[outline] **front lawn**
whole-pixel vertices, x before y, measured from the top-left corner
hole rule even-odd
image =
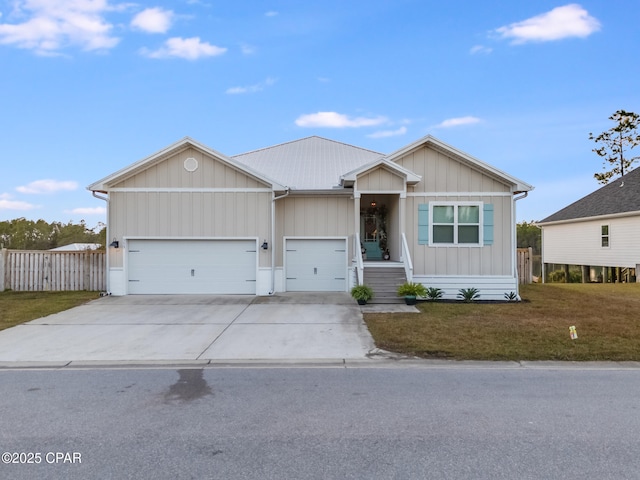
[[[523,302],[495,304],[427,302],[419,304],[420,314],[364,314],[365,320],[379,348],[390,351],[426,358],[445,358],[463,360],[562,360],[585,361],[591,360],[640,361],[640,283],[628,284],[534,284],[521,287]],[[569,326],[576,326],[578,339],[570,340]]]
[[[75,307],[82,304],[99,297],[99,293],[90,291],[44,292],[20,292],[6,291],[0,293],[0,330],[8,328],[22,323]]]

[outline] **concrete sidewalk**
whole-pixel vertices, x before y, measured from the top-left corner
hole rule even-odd
[[[0,362],[113,362],[145,362],[248,360],[313,360],[364,359],[375,347],[358,306],[346,293],[306,294],[282,294],[271,297],[187,295],[149,295],[114,297],[104,297],[81,306],[8,329],[0,332]]]

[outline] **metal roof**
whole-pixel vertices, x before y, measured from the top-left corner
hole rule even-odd
[[[301,139],[233,156],[231,158],[256,170],[286,186],[294,190],[323,190],[340,187],[341,175],[382,158],[383,154],[369,150],[335,141],[316,136]]]
[[[600,216],[626,214],[632,212],[640,212],[640,167],[618,178],[592,193],[580,199],[537,223],[541,224],[574,220]]]

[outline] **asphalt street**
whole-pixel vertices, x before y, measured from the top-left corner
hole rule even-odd
[[[0,479],[86,479],[90,478],[149,479],[501,479],[637,479],[640,471],[640,369],[623,367],[583,368],[578,367],[506,368],[490,364],[433,366],[425,365],[398,366],[390,363],[371,368],[178,368],[26,370],[0,370],[1,451]]]

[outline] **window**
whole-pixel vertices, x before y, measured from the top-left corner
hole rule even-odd
[[[609,247],[609,225],[602,225],[601,228],[601,246],[604,247]]]
[[[432,244],[441,244],[462,245],[467,244],[476,245],[480,244],[480,204],[434,204],[432,208]]]

